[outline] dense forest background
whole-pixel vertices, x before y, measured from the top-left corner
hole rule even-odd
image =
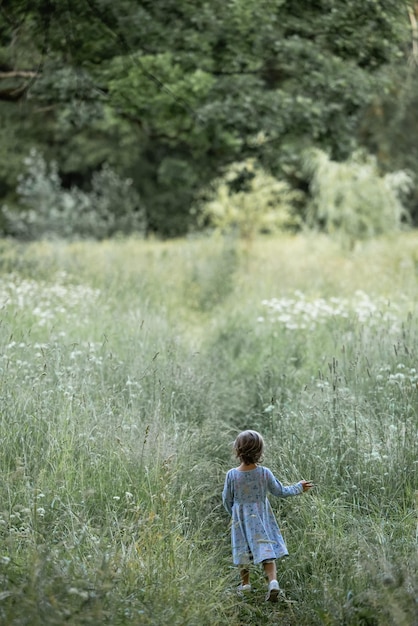
[[[281,226],[296,229],[306,224],[328,230],[340,226],[342,213],[358,204],[364,213],[377,212],[372,221],[357,216],[352,237],[389,228],[399,223],[418,224],[418,126],[417,122],[418,4],[400,0],[244,0],[118,0],[0,0],[0,229],[2,234],[30,240],[50,232],[63,236],[108,237],[118,233],[174,237],[215,225],[220,209],[233,195],[238,210],[225,221],[237,225],[237,215],[246,209],[240,193],[249,194],[251,207],[282,207]],[[365,176],[369,182],[355,198],[346,192]],[[389,186],[397,194],[388,210],[384,206]],[[241,232],[248,235],[256,227],[247,224]],[[327,190],[338,188],[331,199]]]

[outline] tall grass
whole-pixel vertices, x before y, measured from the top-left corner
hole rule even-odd
[[[410,626],[417,623],[417,383],[417,236],[412,234],[367,243],[345,254],[328,240],[305,237],[260,239],[244,246],[232,240],[200,239],[160,243],[135,240],[76,244],[44,243],[22,246],[2,241],[0,248],[0,417],[2,442],[0,497],[0,624],[34,624],[254,625],[279,623],[297,626],[322,624]],[[228,521],[219,501],[225,472],[233,462],[229,445],[238,430],[248,427],[260,429],[267,441],[265,461],[285,483],[309,477],[317,484],[315,491],[287,502],[273,502],[291,555],[279,568],[280,583],[295,604],[272,606],[264,604],[264,580],[258,569],[253,572],[254,592],[246,600],[236,596],[237,572],[231,567]]]

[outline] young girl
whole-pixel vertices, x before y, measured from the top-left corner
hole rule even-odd
[[[269,469],[258,464],[263,453],[264,443],[262,436],[257,431],[247,430],[240,433],[233,444],[237,458],[241,461],[240,467],[228,470],[222,495],[224,507],[232,517],[231,533],[233,560],[234,564],[240,566],[241,580],[240,591],[251,591],[248,565],[262,563],[268,580],[268,589],[266,600],[277,603],[280,590],[277,580],[275,559],[288,555],[286,546],[267,497],[268,492],[281,498],[297,495],[309,490],[313,485],[310,481],[302,480],[293,485],[285,487],[277,480]]]

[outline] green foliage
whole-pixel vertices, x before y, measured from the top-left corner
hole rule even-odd
[[[214,81],[213,75],[198,68],[185,74],[182,66],[170,51],[162,54],[146,55],[140,54],[133,56],[128,64],[124,58],[115,58],[107,70],[109,77],[108,89],[113,105],[117,107],[123,107],[127,114],[148,119],[150,124],[158,120],[159,132],[164,133],[169,139],[171,134],[174,141],[180,140],[188,132],[192,132],[194,123],[193,112],[207,99]],[[158,76],[158,82],[149,79],[149,75]]]
[[[213,187],[212,198],[204,204],[199,216],[201,226],[205,225],[222,233],[232,233],[244,239],[250,239],[260,233],[276,233],[280,231],[294,229],[300,224],[295,211],[295,204],[303,198],[301,193],[291,189],[288,183],[276,179],[261,168],[251,159],[241,163],[233,163],[221,178],[214,182]]]
[[[350,244],[358,240],[369,238],[398,230],[409,218],[402,201],[412,187],[413,179],[411,175],[404,171],[381,175],[374,157],[360,153],[353,154],[349,160],[341,163],[330,160],[326,153],[316,150],[305,155],[305,170],[310,178],[310,190],[312,198],[308,209],[307,222],[308,226],[321,229],[344,240]]]
[[[33,150],[25,160],[26,174],[21,175],[17,190],[20,200],[27,210],[14,212],[3,206],[2,211],[5,227],[5,233],[20,239],[28,240],[54,236],[65,238],[84,237],[101,239],[117,234],[127,234],[138,233],[143,235],[145,231],[145,219],[138,195],[132,187],[132,180],[121,180],[117,174],[107,166],[94,173],[91,182],[92,190],[88,193],[84,192],[76,187],[66,190],[62,188],[56,163],[52,162],[48,165],[41,154]]]
[[[418,94],[417,81],[418,71],[417,58],[411,55],[411,62],[406,66],[398,64],[390,69],[390,87],[374,97],[372,102],[362,118],[359,130],[359,136],[362,143],[371,153],[375,154],[383,171],[387,172],[399,170],[418,172],[418,141],[415,115],[418,105]],[[408,209],[412,216],[414,223],[418,223],[418,190],[416,184],[407,201]]]
[[[328,150],[333,158],[344,159],[356,148],[359,118],[367,105],[393,82],[391,75],[382,71],[389,63],[404,61],[409,32],[407,5],[393,0],[324,0],[320,2],[279,0],[222,2],[158,0],[142,3],[131,0],[115,3],[104,0],[77,0],[67,3],[22,0],[2,6],[0,29],[0,108],[2,140],[0,150],[0,194],[12,202],[16,181],[16,160],[7,161],[7,154],[25,155],[35,145],[48,161],[55,160],[66,186],[88,189],[92,175],[107,162],[123,181],[129,177],[147,208],[148,229],[164,236],[182,235],[196,225],[190,208],[210,182],[222,175],[226,166],[255,158],[265,170],[281,179],[285,170],[294,186],[299,182],[299,160],[302,149],[315,146]]]

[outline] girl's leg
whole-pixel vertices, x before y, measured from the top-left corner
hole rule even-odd
[[[276,564],[274,560],[272,561],[263,562],[264,571],[268,579],[268,589],[266,597],[266,600],[272,602],[277,602],[280,593],[280,589],[277,580]]]
[[[242,585],[248,585],[249,583],[250,577],[250,573],[249,569],[244,566],[243,565],[240,569],[241,581]]]
[[[265,573],[268,579],[269,583],[273,580],[277,580],[277,576],[276,563],[275,561],[271,561],[269,562],[263,562],[263,565]]]

